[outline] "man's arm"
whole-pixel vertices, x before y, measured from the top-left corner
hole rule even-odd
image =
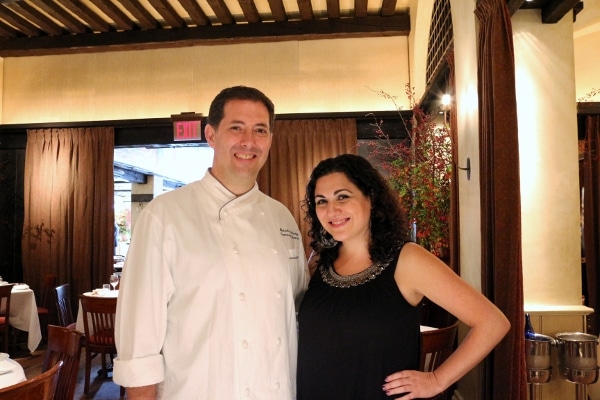
[[[126,387],[128,399],[133,400],[152,400],[156,399],[156,385],[147,385],[149,386],[135,387]]]

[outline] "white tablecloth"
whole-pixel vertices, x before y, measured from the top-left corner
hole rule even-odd
[[[0,388],[11,386],[26,380],[26,376],[22,367],[19,363],[9,358],[8,358],[3,361],[0,361]]]
[[[80,331],[81,332],[85,332],[84,330],[83,313],[81,304],[80,300],[79,303],[76,324],[76,330]],[[94,292],[87,292],[83,294],[87,296],[102,297],[118,297],[119,290],[110,290],[103,294],[99,295],[95,294],[92,293]]]
[[[18,290],[13,287],[11,294],[10,319],[9,318],[10,325],[19,330],[28,332],[28,349],[32,352],[36,350],[42,338],[37,306],[33,290],[29,289],[22,290]]]

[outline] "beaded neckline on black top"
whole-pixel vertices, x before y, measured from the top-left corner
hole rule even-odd
[[[361,272],[347,276],[343,276],[336,273],[332,266],[327,267],[322,265],[319,268],[323,281],[332,287],[343,288],[348,288],[358,286],[366,283],[374,279],[384,271],[391,261],[390,259],[386,261],[374,263]]]

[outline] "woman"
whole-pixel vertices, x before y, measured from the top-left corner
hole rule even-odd
[[[479,363],[505,335],[509,328],[509,321],[491,302],[461,279],[441,261],[422,247],[407,240],[408,225],[397,196],[389,187],[385,179],[366,159],[355,155],[347,154],[321,161],[313,171],[306,189],[305,208],[312,248],[319,258],[299,311],[298,400],[330,399],[343,400],[350,399],[427,398],[441,393]],[[472,328],[456,351],[433,373],[418,372],[420,353],[419,305],[425,296]]]

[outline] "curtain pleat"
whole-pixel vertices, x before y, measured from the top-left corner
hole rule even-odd
[[[511,323],[510,331],[486,362],[486,398],[502,400],[527,399],[527,387],[524,348],[524,317],[521,228],[519,154],[512,26],[506,2],[502,0],[479,0],[475,11],[480,23],[478,62],[478,74],[480,149],[481,225],[482,245],[482,290],[505,314]]]
[[[596,334],[600,327],[599,309],[600,305],[600,294],[598,290],[598,268],[600,245],[600,130],[600,115],[585,116],[585,144],[583,173],[584,191],[584,222],[583,227],[586,268],[587,285],[588,292],[587,305],[595,310],[590,319],[590,332]]]
[[[106,283],[113,268],[112,260],[114,235],[113,230],[114,223],[113,198],[114,187],[113,170],[114,146],[114,128],[77,128],[73,129],[40,129],[28,131],[25,160],[24,199],[24,220],[22,244],[23,279],[40,295],[45,274],[57,274],[59,284],[71,283],[74,305],[77,295]]]
[[[266,164],[262,169],[257,179],[260,189],[265,193],[284,204],[291,212],[300,227],[307,256],[310,254],[308,231],[308,226],[304,221],[304,213],[301,207],[301,203],[305,196],[305,187],[312,171],[318,162],[324,159],[347,153],[356,153],[357,139],[357,128],[355,119],[318,119],[314,120],[286,120],[276,121],[274,127],[274,135],[269,158]]]

